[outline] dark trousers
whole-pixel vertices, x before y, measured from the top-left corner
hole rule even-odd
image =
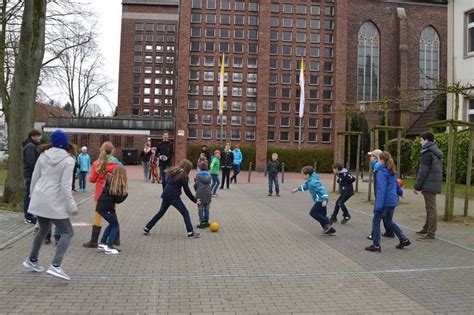
[[[323,229],[325,229],[330,223],[328,218],[327,217],[327,207],[323,207],[321,202],[316,202],[313,206],[310,211],[310,216],[312,217],[319,222]]]
[[[160,172],[160,176],[163,189],[163,191],[165,187],[168,179],[166,174],[165,171],[169,166],[170,165],[162,165],[160,164],[159,166]],[[163,162],[159,162],[161,163]]]
[[[339,197],[336,201],[336,202],[333,213],[332,212],[332,217],[336,218],[339,212],[339,209],[342,209],[343,215],[344,217],[348,217],[350,216],[347,208],[345,205],[345,202],[350,199],[353,195],[354,194],[342,193],[341,193]]]
[[[384,225],[386,223],[389,230],[394,232],[397,236],[400,241],[403,241],[407,239],[403,232],[393,221],[393,215],[395,208],[393,205],[388,207],[384,207],[381,211],[374,212],[373,223],[372,221],[373,228],[372,226],[373,232],[373,244],[379,247],[380,243],[381,234],[380,229],[380,222],[383,217],[384,221]]]
[[[119,225],[118,218],[115,211],[100,211],[99,213],[109,224],[105,230],[101,239],[101,244],[106,244],[109,248],[112,247],[116,239],[119,232]]]
[[[224,181],[226,183],[226,187],[227,189],[229,188],[230,178],[230,173],[231,169],[227,167],[223,167],[222,170],[222,179],[220,188],[223,189],[224,185]]]
[[[425,205],[427,216],[426,214],[425,224],[422,229],[424,231],[431,236],[434,236],[436,232],[437,226],[437,217],[436,198],[436,194],[428,192],[422,192],[425,201]]]
[[[278,178],[278,174],[268,174],[268,185],[269,193],[271,194],[273,190],[273,185],[275,186],[275,190],[276,194],[279,194],[279,187]]]
[[[191,219],[188,210],[180,198],[173,200],[162,199],[162,203],[159,212],[147,223],[146,228],[150,231],[154,226],[163,216],[171,205],[175,207],[179,211],[183,217],[186,227],[188,233],[192,232],[193,230]]]
[[[80,171],[79,174],[79,189],[85,190],[86,186],[86,180],[87,172]]]
[[[231,183],[233,180],[236,184],[237,182],[237,176],[240,172],[240,165],[235,165],[234,163],[233,168],[233,175],[230,179]]]
[[[25,178],[24,183],[24,190],[25,188],[24,197],[23,207],[24,213],[24,217],[25,219],[33,221],[33,223],[36,223],[36,220],[33,214],[28,213],[28,211],[30,200],[30,192],[31,178]]]
[[[30,255],[30,261],[37,261],[40,249],[46,236],[51,230],[53,223],[56,227],[56,231],[60,236],[60,238],[56,248],[56,252],[52,264],[55,266],[60,266],[62,262],[64,256],[69,246],[71,240],[74,234],[73,228],[70,219],[53,219],[38,217],[37,218],[39,225],[39,230],[34,239],[32,249]]]

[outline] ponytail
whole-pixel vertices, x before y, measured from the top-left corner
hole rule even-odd
[[[396,174],[396,172],[397,172],[395,163],[389,152],[385,151],[384,151],[380,154],[379,159],[384,161],[386,165],[388,170],[393,173]]]
[[[97,172],[101,175],[105,175],[106,173],[106,166],[108,161],[107,156],[113,153],[114,147],[112,143],[110,142],[104,142],[101,147],[100,150],[99,159],[98,157]]]

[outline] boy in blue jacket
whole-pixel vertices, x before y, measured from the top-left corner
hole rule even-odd
[[[301,185],[297,188],[292,190],[293,194],[299,191],[309,191],[315,203],[310,211],[310,215],[316,220],[320,223],[323,229],[323,234],[330,235],[336,233],[335,228],[331,225],[327,216],[327,205],[329,197],[326,188],[322,184],[318,175],[311,166],[306,166],[302,168],[301,174],[306,181],[303,185]]]

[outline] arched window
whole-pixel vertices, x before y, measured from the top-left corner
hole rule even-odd
[[[432,89],[437,87],[439,80],[439,58],[440,44],[439,37],[436,31],[433,27],[430,26],[423,29],[420,37],[419,60],[419,84],[421,89]],[[426,90],[421,92],[422,94],[421,107],[425,108],[430,104],[437,94],[437,92],[435,91]]]
[[[377,27],[371,22],[365,22],[361,27],[358,34],[358,50],[357,73],[357,83],[358,87],[357,92],[357,101],[369,101],[378,100],[379,96],[379,79],[380,57],[379,49],[380,45],[379,34]]]

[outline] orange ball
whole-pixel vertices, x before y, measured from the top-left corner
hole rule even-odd
[[[404,183],[402,179],[398,178],[397,181],[400,187],[403,188],[404,187]]]
[[[212,222],[210,225],[210,231],[214,233],[217,232],[218,232],[218,231],[220,227],[218,223],[216,222]]]

